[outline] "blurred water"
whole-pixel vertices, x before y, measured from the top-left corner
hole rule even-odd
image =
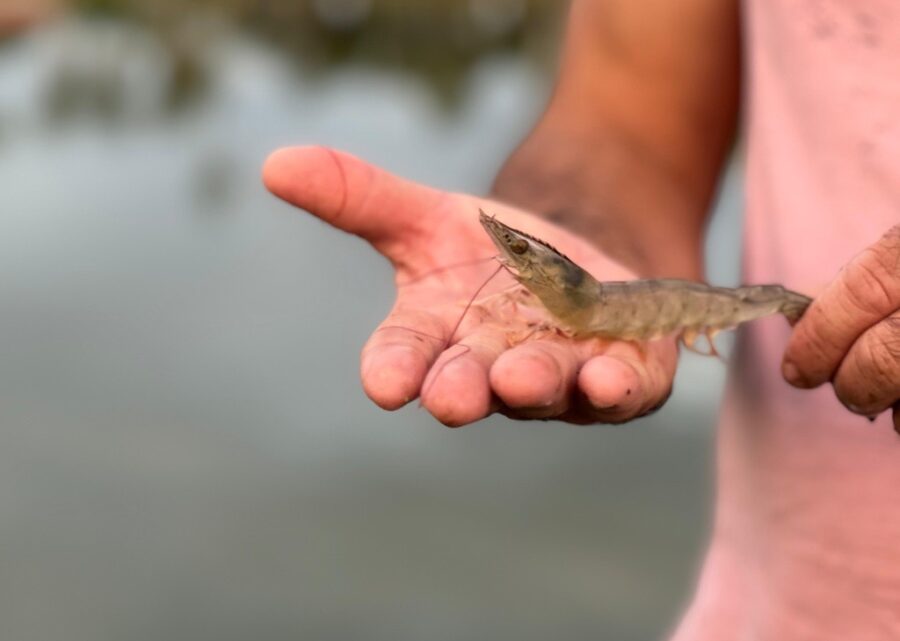
[[[388,267],[365,246],[270,198],[258,183],[259,164],[275,146],[313,141],[341,147],[413,179],[450,189],[480,192],[540,110],[549,82],[534,66],[511,54],[486,56],[467,77],[459,110],[449,113],[421,79],[401,72],[350,64],[310,78],[264,44],[234,33],[216,48],[207,99],[171,117],[157,115],[166,73],[153,40],[114,24],[100,27],[71,19],[0,47],[0,440],[0,638],[42,640],[279,639],[649,639],[661,637],[687,597],[706,530],[711,429],[724,369],[717,361],[688,357],[681,367],[674,397],[660,414],[627,427],[579,429],[493,418],[465,430],[447,431],[416,407],[385,414],[367,402],[357,383],[357,350],[391,302]],[[116,119],[85,112],[60,122],[46,100],[61,60],[73,50],[88,56],[99,30],[130,42],[128,65],[140,71]],[[734,282],[739,188],[730,178],[712,235],[709,271],[716,282]]]

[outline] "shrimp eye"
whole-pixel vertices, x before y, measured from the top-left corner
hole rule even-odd
[[[509,248],[513,253],[518,254],[524,254],[528,249],[528,242],[520,238],[517,238],[511,242]]]

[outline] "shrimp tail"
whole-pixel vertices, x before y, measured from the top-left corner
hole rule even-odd
[[[747,302],[764,304],[772,302],[779,303],[777,312],[783,314],[791,325],[795,324],[802,316],[813,300],[802,294],[787,289],[780,285],[757,285],[737,288],[738,296]]]
[[[806,296],[789,290],[785,290],[785,299],[779,311],[782,313],[791,325],[795,324],[803,315],[813,300]]]

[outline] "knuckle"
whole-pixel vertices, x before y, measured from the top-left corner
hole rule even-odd
[[[852,411],[863,414],[871,414],[885,409],[900,393],[900,336],[889,331],[887,335],[875,331],[859,342],[848,359],[842,366],[834,380],[835,393],[839,400]]]
[[[900,355],[900,348],[897,344],[898,340],[891,339],[889,340],[874,340],[864,341],[863,353],[861,357],[866,366],[868,378],[867,383],[876,384],[889,381],[897,374],[898,362],[898,355]]]
[[[805,378],[822,382],[827,379],[829,374],[837,365],[849,346],[845,336],[848,319],[840,314],[840,310],[815,301],[811,308],[794,329],[786,354]]]
[[[884,313],[884,311],[891,308],[895,298],[891,281],[894,277],[889,272],[874,248],[870,248],[865,254],[847,268],[845,286],[846,297],[851,306],[857,310],[869,314],[876,312]]]
[[[873,340],[866,341],[866,356],[873,364],[877,373],[887,376],[897,376],[900,372],[900,313],[895,313],[887,318],[873,329],[872,334]]]

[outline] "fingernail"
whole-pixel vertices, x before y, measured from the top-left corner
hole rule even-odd
[[[805,385],[799,370],[795,364],[788,360],[782,361],[782,374],[787,382],[796,387],[804,387]]]
[[[864,409],[860,406],[850,403],[844,403],[845,407],[852,412],[856,414],[862,415],[866,418],[869,418],[870,420],[874,420],[874,417],[867,415]]]
[[[597,410],[606,411],[613,410],[618,408],[618,403],[614,402],[604,401],[598,401],[588,396],[589,403]]]

